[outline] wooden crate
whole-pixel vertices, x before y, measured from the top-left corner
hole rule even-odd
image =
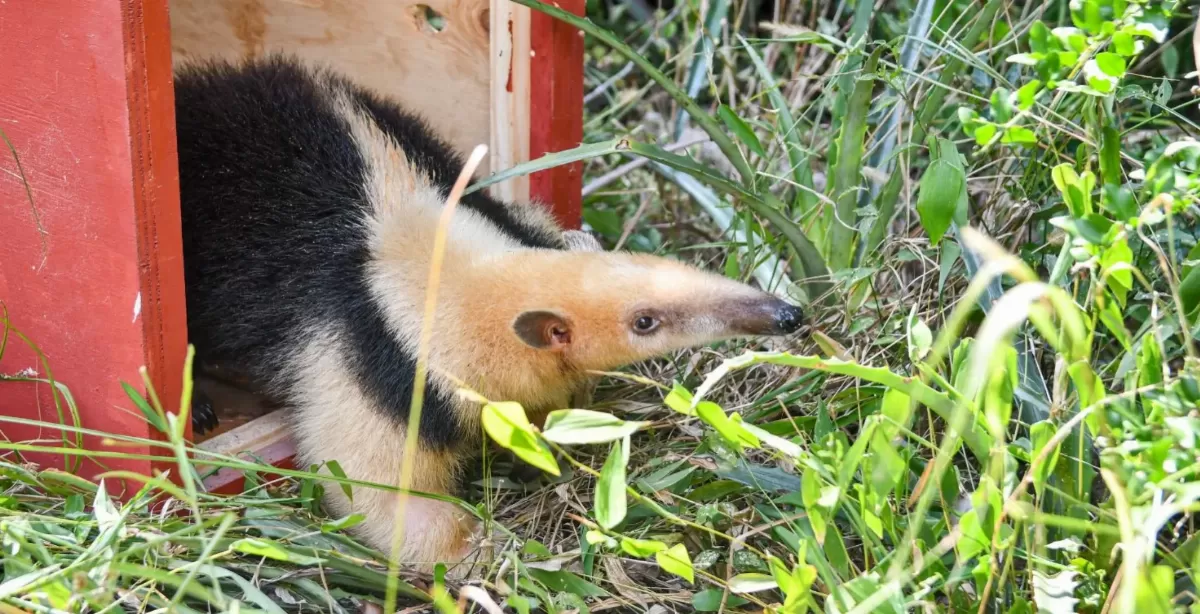
[[[173,61],[204,56],[249,56],[280,50],[332,65],[422,114],[464,155],[481,142],[491,146],[486,172],[578,145],[582,137],[582,37],[579,31],[507,0],[43,0],[0,3],[0,26],[7,40],[0,48],[0,126],[16,154],[5,150],[0,167],[0,293],[10,324],[38,345],[46,361],[12,334],[0,360],[0,374],[52,378],[69,388],[78,417],[73,416],[62,393],[46,383],[0,382],[0,416],[80,426],[119,435],[158,438],[120,388],[122,381],[145,393],[138,369],[144,366],[166,408],[177,410],[187,342],[171,70]],[[171,466],[149,459],[164,452],[147,445],[108,446],[98,437],[77,438],[58,429],[4,421],[0,431],[7,440],[37,444],[25,459],[90,477],[112,468],[146,473]],[[579,227],[581,168],[577,162],[492,186],[496,196],[549,202],[562,224]],[[291,448],[276,414],[259,418],[200,444],[229,452],[254,451],[283,467],[290,464]],[[218,491],[240,489],[240,475],[224,471],[207,484]],[[70,450],[77,447],[132,456],[84,462]],[[562,0],[558,5],[581,14],[584,0]],[[123,483],[109,485],[117,493],[127,492]]]

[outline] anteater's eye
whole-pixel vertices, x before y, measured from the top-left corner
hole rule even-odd
[[[647,334],[656,329],[659,325],[659,320],[653,316],[644,315],[637,318],[634,322],[634,331],[640,334]]]

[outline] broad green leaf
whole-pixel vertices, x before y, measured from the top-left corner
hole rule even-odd
[[[1133,253],[1126,239],[1120,239],[1105,248],[1101,255],[1100,262],[1101,272],[1106,275],[1108,287],[1122,307],[1125,305],[1127,293],[1133,288],[1133,272],[1129,267],[1133,262]]]
[[[1042,83],[1038,80],[1033,80],[1023,86],[1017,91],[1018,107],[1022,111],[1030,109],[1035,102],[1036,96],[1041,89]]]
[[[514,402],[491,402],[483,407],[481,419],[485,430],[491,438],[503,447],[511,451],[524,461],[555,476],[560,476],[560,471],[551,452],[536,436],[522,406]]]
[[[986,123],[979,126],[974,130],[973,135],[977,144],[981,146],[986,145],[993,139],[998,131],[998,127],[994,124]]]
[[[740,450],[746,445],[757,449],[761,445],[758,438],[727,416],[722,408],[715,403],[704,401],[696,405],[696,411],[701,420],[713,427],[730,445]]]
[[[668,549],[667,545],[660,541],[654,540],[644,540],[626,537],[620,539],[620,545],[622,550],[631,556],[639,558],[645,558],[661,551]]]
[[[625,421],[607,413],[581,409],[566,409],[551,412],[547,417],[542,435],[546,440],[561,444],[582,444],[603,443],[621,440],[649,423],[637,421]]]
[[[1182,272],[1182,277],[1179,287],[1180,298],[1185,315],[1190,317],[1195,311],[1200,302],[1200,266],[1190,266],[1184,265]],[[1200,242],[1190,250],[1186,260],[1200,260]]]
[[[918,194],[917,209],[921,223],[929,236],[932,245],[936,246],[951,224],[960,193],[965,183],[965,176],[962,170],[954,166],[950,161],[939,159],[931,163],[920,180]]]
[[[1064,163],[1052,168],[1051,177],[1061,196],[1071,212],[1072,216],[1078,218],[1086,214],[1081,198],[1082,194],[1081,190],[1082,182],[1081,178],[1070,163]],[[1073,193],[1071,188],[1076,188]]]
[[[1121,140],[1120,133],[1112,125],[1104,127],[1101,137],[1100,167],[1102,180],[1104,185],[1120,186],[1123,182],[1121,160]]]
[[[1138,214],[1137,206],[1132,192],[1128,187],[1109,185],[1104,185],[1104,195],[1101,203],[1104,209],[1110,212],[1121,221],[1128,221],[1137,218]]]
[[[1105,74],[1118,79],[1124,77],[1127,69],[1125,59],[1116,53],[1103,52],[1096,55],[1095,60],[1098,66]]]
[[[887,419],[880,423],[878,427],[889,441],[898,435],[900,430],[908,427],[913,408],[911,398],[903,392],[895,389],[889,389],[884,394],[881,403],[881,415]]]
[[[1036,134],[1031,130],[1022,126],[1013,126],[1006,129],[1002,138],[1001,142],[1005,144],[1033,144],[1037,142]]]
[[[858,469],[877,424],[876,418],[872,416],[864,425],[855,442],[843,457],[838,470],[838,488],[845,493]]]
[[[1137,614],[1167,614],[1177,611],[1172,604],[1172,599],[1176,593],[1174,570],[1170,565],[1153,565],[1146,568],[1137,576],[1135,594],[1136,608]]]
[[[749,150],[761,157],[766,155],[762,145],[756,134],[750,128],[731,108],[723,104],[718,107],[718,115],[722,121],[731,132],[748,147]]]
[[[1056,466],[1060,453],[1060,446],[1056,446],[1046,453],[1046,457],[1040,462],[1036,460],[1050,442],[1058,428],[1051,421],[1040,421],[1029,428],[1032,446],[1033,478],[1035,488],[1040,495],[1045,485],[1046,480]]]
[[[770,575],[759,573],[744,573],[737,575],[730,579],[728,584],[730,591],[736,594],[745,594],[769,590],[779,587],[774,578]]]
[[[995,88],[990,98],[990,107],[992,111],[994,120],[998,123],[1002,124],[1007,122],[1012,119],[1013,113],[1013,109],[1011,103],[1010,92],[1004,88]]]
[[[1161,348],[1152,330],[1142,336],[1141,345],[1139,352],[1139,368],[1138,387],[1147,387],[1164,382],[1163,371],[1163,362]]]
[[[890,440],[884,437],[884,433],[877,428],[871,440],[871,485],[879,496],[883,496],[892,491],[896,486],[905,473],[907,465]]]
[[[830,563],[838,572],[842,578],[848,577],[851,572],[851,560],[841,533],[836,525],[831,524],[827,530],[826,539],[823,549],[826,557]]]
[[[605,529],[611,529],[620,523],[625,517],[627,509],[626,494],[626,467],[629,455],[629,436],[615,442],[601,471],[595,495],[595,511],[598,524]]]
[[[692,406],[692,393],[676,382],[670,391],[664,399],[664,404],[671,409],[682,414],[695,417],[696,413]]]
[[[1029,36],[1030,49],[1036,53],[1045,53],[1050,50],[1049,46],[1051,39],[1050,29],[1045,24],[1039,20],[1034,22],[1030,27]]]
[[[719,610],[724,602],[726,608],[735,608],[748,603],[747,600],[735,595],[729,595],[726,599],[724,590],[715,588],[713,589],[708,589],[695,593],[692,597],[691,603],[697,612],[715,612]]]
[[[690,583],[694,583],[694,571],[690,556],[686,548],[683,544],[677,544],[666,550],[662,550],[655,553],[655,558],[660,568],[667,572],[680,577],[686,580]]]
[[[551,590],[557,592],[563,592],[585,598],[590,597],[606,597],[609,593],[598,586],[581,578],[576,574],[566,571],[551,571],[530,567],[524,571]]]
[[[1135,53],[1134,39],[1132,34],[1122,30],[1113,34],[1112,39],[1112,44],[1115,51],[1119,54],[1126,57],[1132,57]]]

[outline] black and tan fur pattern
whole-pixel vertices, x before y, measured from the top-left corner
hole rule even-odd
[[[182,69],[175,78],[189,330],[200,360],[243,374],[291,409],[299,453],[306,464],[336,460],[351,478],[396,484],[413,385],[414,354],[421,323],[434,231],[446,197],[464,163],[417,118],[330,72],[301,66],[288,58],[274,57],[242,65],[202,64]],[[799,326],[799,310],[746,285],[655,256],[603,252],[587,234],[563,232],[540,207],[504,204],[478,193],[463,198],[449,231],[412,489],[453,493],[461,467],[480,441],[479,407],[454,395],[451,375],[491,399],[522,402],[534,417],[567,405],[590,369],[612,369],[673,350],[736,336],[790,333]],[[415,497],[409,503],[401,560],[417,565],[457,561],[467,553],[475,524],[455,507]],[[385,551],[390,547],[396,495],[359,487],[351,503],[337,487],[330,487],[325,501],[333,514],[364,513],[367,519],[356,529],[369,543]]]

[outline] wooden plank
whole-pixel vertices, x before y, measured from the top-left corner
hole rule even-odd
[[[529,152],[530,160],[544,155],[577,147],[583,141],[583,80],[584,40],[582,31],[540,12],[532,14],[530,68],[529,115],[537,120],[530,123]],[[529,178],[529,191],[532,198],[550,206],[560,224],[570,228],[579,228],[581,222],[583,162],[577,162],[533,173]],[[557,0],[557,6],[580,15],[585,15],[586,0]]]
[[[0,4],[0,30],[6,33],[0,52],[0,124],[20,158],[21,170],[6,150],[0,163],[0,219],[6,220],[5,240],[0,242],[0,293],[13,325],[41,347],[55,379],[68,386],[78,406],[79,424],[88,428],[144,438],[157,436],[122,392],[121,381],[142,389],[139,368],[145,365],[162,401],[169,410],[177,410],[186,344],[186,333],[170,52],[166,0],[42,0]],[[58,424],[75,422],[48,385],[0,384],[0,406],[5,414]],[[75,464],[59,454],[30,454],[27,459],[91,476],[107,468],[149,473],[153,466],[145,460],[113,459]],[[0,423],[4,437],[14,441],[34,440],[50,446],[64,446],[62,432],[52,426],[29,427]],[[0,362],[0,371],[47,373],[33,350],[12,342]],[[145,444],[105,447],[98,438],[87,437],[83,447],[138,454],[161,453]],[[123,485],[113,483],[108,489],[121,495]]]
[[[287,427],[286,409],[281,409],[205,441],[198,446],[203,450],[232,456],[255,457],[272,466],[287,469],[293,469],[296,451]],[[204,479],[205,489],[212,493],[231,494],[242,492],[245,484],[244,474],[240,471],[228,468],[223,468]],[[273,476],[262,476],[268,480]]]
[[[490,161],[492,169],[503,170],[530,160],[531,115],[529,106],[531,78],[530,74],[531,12],[528,8],[506,0],[496,0],[492,3],[491,46],[491,107]],[[493,197],[510,202],[528,202],[530,195],[528,176],[520,176],[493,185],[489,190]]]
[[[489,0],[171,0],[172,45],[176,61],[211,57],[242,58],[280,51],[295,54],[304,60],[329,65],[366,86],[395,99],[425,118],[465,158],[477,145],[489,143],[489,110],[490,96],[489,33],[491,20]],[[478,171],[486,175],[489,165],[486,159]]]

